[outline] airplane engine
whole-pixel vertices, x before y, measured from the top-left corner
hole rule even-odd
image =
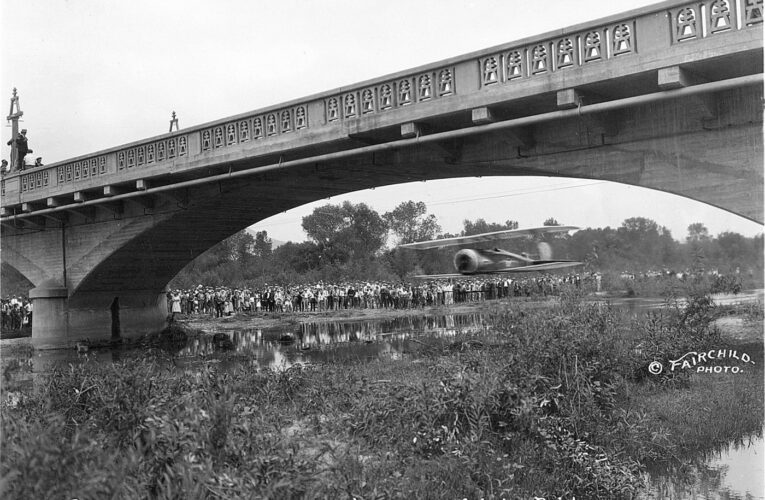
[[[478,271],[482,263],[487,260],[476,251],[471,249],[464,249],[456,252],[454,259],[454,264],[457,271],[463,274],[472,274]]]

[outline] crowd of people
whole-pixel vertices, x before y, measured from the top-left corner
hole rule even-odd
[[[503,298],[557,295],[566,285],[578,288],[586,286],[593,291],[601,291],[601,277],[599,273],[573,273],[565,275],[510,276],[471,277],[395,283],[387,282],[351,282],[331,283],[323,282],[287,285],[266,285],[258,287],[199,286],[184,290],[177,289],[167,292],[168,311],[173,314],[224,316],[242,312],[319,312],[352,309],[408,309],[432,306],[447,306],[456,303],[476,302]],[[17,330],[32,324],[32,301],[26,297],[10,295],[2,301],[2,329]],[[638,275],[622,273],[621,278],[631,280],[657,278],[675,275],[657,272]]]
[[[204,314],[220,317],[240,312],[308,312],[353,309],[407,309],[467,302],[474,302],[509,297],[540,295],[556,295],[565,284],[581,288],[583,282],[597,280],[595,275],[570,274],[566,275],[543,275],[531,277],[515,277],[505,276],[432,280],[409,283],[367,282],[317,283],[285,286],[269,285],[247,288],[216,287],[200,285],[192,289],[183,290],[177,289],[167,293],[169,313]]]
[[[31,327],[32,321],[32,301],[26,297],[9,295],[8,298],[1,300],[2,317],[2,330],[19,330],[23,327],[27,326]]]

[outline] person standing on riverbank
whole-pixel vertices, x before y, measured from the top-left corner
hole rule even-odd
[[[179,291],[180,290],[176,290],[171,293],[170,299],[171,303],[171,314],[173,320],[176,313],[181,313],[181,295]]]

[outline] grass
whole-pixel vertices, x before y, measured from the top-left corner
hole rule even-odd
[[[154,349],[109,365],[63,366],[24,394],[18,405],[1,408],[0,494],[4,498],[78,497],[225,498],[523,498],[535,497],[632,498],[644,487],[642,472],[649,466],[678,463],[762,428],[762,347],[752,346],[756,370],[735,376],[682,373],[673,377],[646,376],[647,363],[722,342],[711,322],[718,312],[702,296],[644,319],[627,316],[612,307],[584,303],[574,291],[550,308],[495,306],[496,319],[482,334],[448,338],[420,338],[405,360],[294,367],[281,371],[258,370],[244,364],[225,372],[210,366],[193,370],[175,369],[173,356]]]
[[[673,437],[672,453],[660,459],[690,456],[723,447],[737,438],[756,432],[762,428],[762,409],[764,404],[762,390],[762,370],[753,370],[752,372],[735,376],[725,375],[695,374],[691,376],[687,388],[682,390],[668,390],[653,394],[643,388],[634,396],[639,401],[638,410],[649,413],[657,428],[661,428]],[[715,425],[708,424],[713,421]]]

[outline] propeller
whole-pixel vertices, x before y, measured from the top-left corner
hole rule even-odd
[[[552,249],[549,243],[539,241],[537,245],[539,256],[539,260],[552,260],[553,252],[552,254]]]
[[[469,274],[477,271],[478,265],[478,258],[474,250],[467,249],[459,251],[455,256],[454,261],[455,267],[457,271],[463,274]]]

